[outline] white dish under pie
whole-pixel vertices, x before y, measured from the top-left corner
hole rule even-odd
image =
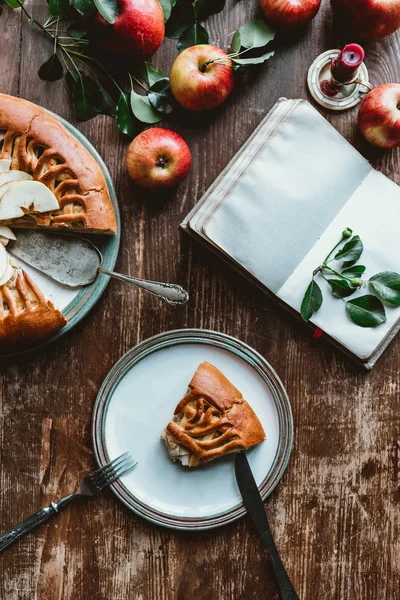
[[[277,484],[285,469],[290,455],[293,436],[293,425],[290,404],[282,383],[264,358],[240,341],[216,332],[186,329],[164,333],[143,342],[131,350],[116,364],[107,377],[98,395],[93,415],[93,434],[96,457],[101,466],[129,449],[138,462],[137,467],[112,486],[115,493],[124,503],[138,514],[157,524],[178,529],[205,529],[225,524],[242,516],[245,512],[235,478],[233,453],[203,466],[191,469],[172,462],[160,437],[178,402],[186,393],[188,384],[200,363],[206,361],[216,366],[239,389],[255,411],[263,426],[267,439],[248,452],[248,457],[262,497],[266,498]]]

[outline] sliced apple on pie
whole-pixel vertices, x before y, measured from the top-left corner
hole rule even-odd
[[[251,407],[232,383],[213,365],[203,362],[198,368],[189,385],[189,391],[178,404],[175,410],[173,419],[162,433],[171,460],[178,460],[185,466],[194,467],[230,453],[249,448],[258,444],[265,439],[265,433],[259,420]]]
[[[24,187],[10,188],[6,195],[0,197],[0,221],[5,224],[10,224],[14,227],[44,227],[52,229],[83,229],[87,232],[106,233],[116,233],[116,223],[114,210],[103,173],[95,159],[73,135],[51,114],[34,104],[8,95],[0,94],[0,194],[3,185],[16,181],[33,181],[36,185],[28,184]],[[47,199],[43,204],[44,192],[39,190],[38,183],[48,190]],[[23,191],[23,201],[19,204],[15,201],[16,194]],[[10,203],[18,206],[20,210],[9,212]],[[50,194],[53,199],[49,203]],[[4,209],[6,199],[8,203]]]

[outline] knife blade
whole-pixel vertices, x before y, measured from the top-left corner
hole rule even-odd
[[[246,509],[257,530],[261,536],[266,547],[270,554],[274,571],[277,581],[280,599],[283,600],[300,600],[290,580],[275,544],[269,524],[264,503],[262,499],[246,456],[244,452],[241,452],[236,455],[235,462],[235,474],[239,489]]]

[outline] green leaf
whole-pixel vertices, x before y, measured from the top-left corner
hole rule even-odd
[[[129,94],[123,92],[120,96],[119,100],[117,104],[116,117],[116,121],[119,128],[123,133],[133,138],[139,133],[139,129],[132,114],[129,99]]]
[[[72,29],[68,29],[67,32],[68,34],[72,39],[79,40],[85,37],[87,33],[86,31],[82,30]]]
[[[260,48],[265,46],[274,39],[276,33],[274,29],[262,20],[257,20],[246,23],[237,30],[240,36],[240,47],[249,48]]]
[[[167,22],[170,17],[172,9],[171,1],[169,0],[159,0],[159,2],[162,8],[164,15],[164,22]]]
[[[346,302],[346,308],[349,315],[353,322],[362,327],[375,327],[387,321],[384,307],[381,301],[373,295],[365,295]]]
[[[112,24],[115,22],[118,12],[117,0],[94,0],[94,3],[99,12],[108,23]]]
[[[42,64],[38,71],[39,78],[45,81],[55,81],[63,77],[63,68],[57,55],[54,52],[46,62]]]
[[[182,14],[179,10],[179,5],[173,11],[169,20],[166,27],[166,36],[175,39],[179,39],[186,29],[195,23],[195,19],[193,7],[191,4]]]
[[[208,32],[200,23],[195,23],[188,27],[179,38],[178,47],[178,51],[181,52],[187,48],[195,45],[204,44],[208,44],[209,38]]]
[[[370,278],[369,282],[378,297],[382,300],[396,307],[400,306],[400,276],[397,272],[385,271],[377,274]]]
[[[173,98],[171,93],[169,79],[166,77],[155,82],[151,87],[148,94],[148,98],[151,105],[160,113],[165,115],[173,112]]]
[[[145,62],[143,71],[142,76],[143,80],[151,87],[154,83],[165,77],[165,76],[162,70],[158,71],[157,72],[151,62]]]
[[[66,76],[66,80],[68,87],[71,92],[74,109],[78,117],[82,120],[88,120],[99,114],[106,114],[110,116],[115,116],[116,112],[116,106],[114,101],[98,80],[92,78],[84,72],[75,70],[69,70]]]
[[[364,272],[365,272],[366,268],[365,266],[361,265],[353,265],[355,266],[348,267],[341,271],[342,274],[347,276],[348,277],[355,277],[353,278],[361,277]]]
[[[152,107],[147,96],[142,96],[138,94],[133,90],[131,90],[130,95],[130,102],[132,111],[134,115],[137,119],[143,123],[149,124],[153,124],[158,122],[162,119],[162,115]]]
[[[237,29],[232,39],[231,45],[231,49],[233,53],[237,53],[240,51],[241,45],[241,40],[240,31],[238,30]]]
[[[233,64],[237,68],[248,66],[256,65],[264,63],[267,60],[272,57],[275,53],[276,52],[272,51],[260,56],[261,57],[247,58],[233,58],[231,59]]]
[[[12,8],[19,8],[20,6],[20,4],[14,0],[6,0],[7,5],[11,7]],[[26,3],[25,2],[25,0],[22,0],[22,4]]]
[[[338,298],[342,298],[347,297],[351,295],[355,292],[357,288],[352,287],[348,281],[339,279],[329,279],[328,282],[331,287],[333,295]]]
[[[193,7],[196,20],[201,21],[206,20],[210,16],[214,14],[218,13],[222,11],[225,5],[225,0],[194,0]]]
[[[338,251],[334,258],[336,260],[345,259],[346,265],[343,266],[350,266],[350,264],[359,259],[363,251],[363,244],[359,236],[356,235],[344,245],[342,249]]]
[[[97,9],[93,1],[94,0],[71,0],[71,3],[78,13],[83,16],[93,14],[98,11],[97,10]]]
[[[302,302],[300,311],[302,317],[304,321],[309,321],[313,314],[319,310],[322,305],[323,301],[322,293],[320,288],[313,278],[307,289]]]
[[[61,17],[67,14],[69,10],[70,4],[69,0],[49,0],[48,6],[49,12],[52,16],[59,17]]]

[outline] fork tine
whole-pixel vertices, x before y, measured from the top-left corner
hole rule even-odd
[[[96,475],[93,479],[97,484],[101,482],[114,474],[116,470],[122,467],[128,462],[134,460],[130,453],[129,455],[122,457],[111,465]]]
[[[131,463],[136,462],[134,458],[130,457],[120,463],[114,468],[106,473],[97,478],[96,482],[96,486],[97,485],[101,486],[104,482],[106,482],[113,477],[118,473],[120,473],[126,470]]]
[[[124,460],[129,456],[132,454],[128,451],[114,459],[105,465],[104,465],[90,474],[91,477],[95,477],[102,474],[106,472],[112,468],[123,459]]]
[[[110,485],[124,474],[131,470],[131,469],[137,465],[137,461],[133,459],[122,465],[111,475],[110,475],[98,484],[100,490],[101,490]]]

